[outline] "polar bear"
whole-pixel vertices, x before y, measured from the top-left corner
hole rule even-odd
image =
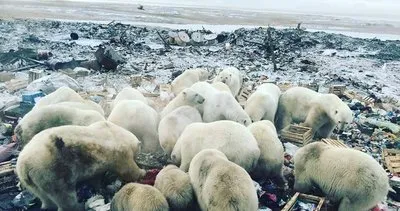
[[[294,190],[306,193],[310,190],[313,185],[319,188],[331,201],[339,203],[339,211],[360,211],[369,210],[377,204],[385,199],[389,189],[389,183],[387,175],[385,171],[375,159],[363,152],[348,148],[342,148],[331,146],[321,142],[316,142],[307,145],[299,149],[294,156],[294,171],[295,179]]]
[[[279,87],[274,84],[270,83],[266,83],[259,86],[255,92],[251,94],[245,105],[245,111],[250,117],[253,122],[264,120],[274,121],[276,112],[278,107],[279,99],[281,92]]]
[[[202,211],[218,211],[222,210],[253,211],[258,211],[258,200],[257,193],[252,180],[247,172],[240,166],[228,160],[228,158],[222,152],[215,149],[204,149],[195,156],[190,164],[189,171],[189,176],[199,204]]]
[[[142,145],[142,151],[154,153],[155,152],[162,151],[160,144],[158,140],[158,132],[157,132],[159,120],[159,116],[157,112],[152,108],[146,104],[141,101],[137,100],[124,100],[119,102],[110,114],[107,120],[113,123],[126,129],[131,132],[141,141]]]
[[[95,102],[94,102],[90,100],[85,100],[82,102],[72,102],[70,101],[57,103],[56,105],[58,105],[68,107],[76,108],[84,110],[91,110],[96,111],[103,116],[105,115],[104,111],[100,105]]]
[[[168,211],[169,207],[168,203],[166,199],[160,191],[153,187],[149,185],[140,184],[136,183],[128,183],[121,188],[114,196],[111,203],[110,208],[111,206],[111,211],[148,211]]]
[[[176,96],[183,90],[192,86],[194,83],[207,80],[209,75],[208,71],[202,68],[195,68],[193,69],[189,69],[185,71],[180,75],[172,81],[171,85],[172,87],[172,91],[175,95]]]
[[[37,134],[24,148],[19,155],[16,166],[16,171],[22,185],[41,200],[43,209],[73,210],[80,211],[84,211],[84,205],[78,203],[76,191],[76,184],[85,180],[89,180],[94,177],[109,172],[113,173],[119,177],[123,182],[134,182],[141,178],[145,175],[145,171],[139,168],[133,160],[140,148],[140,143],[136,137],[128,131],[112,123],[105,121],[101,121],[88,126],[61,126],[45,130]]]
[[[87,126],[93,123],[106,120],[103,116],[97,112],[92,110],[84,110],[72,107],[57,104],[46,106],[32,110],[25,115],[19,122],[14,131],[17,139],[20,143],[21,147],[23,147],[32,139],[34,135],[46,129],[66,125],[74,125]]]
[[[179,138],[175,146],[171,155],[171,158],[175,163],[180,164],[180,169],[186,172],[192,159],[197,153],[203,149],[217,149],[223,152],[227,156],[229,160],[237,164],[250,172],[256,165],[260,155],[260,151],[258,147],[257,142],[249,130],[244,126],[236,122],[223,120],[210,123],[193,123],[187,126]]]
[[[197,106],[203,104],[204,100],[205,100],[203,96],[197,92],[190,88],[186,88],[181,92],[170,102],[167,105],[162,111],[161,113],[161,117],[164,117],[169,113],[181,106],[187,105],[192,106]]]
[[[222,82],[218,81],[219,82],[214,82],[210,85],[213,85],[211,86],[220,91],[225,91],[229,93],[231,93],[231,91],[229,87],[229,86]]]
[[[138,100],[148,105],[149,103],[148,101],[142,93],[136,89],[131,87],[125,87],[119,92],[113,101],[111,105],[111,111],[120,101],[125,100]]]
[[[263,121],[255,122],[248,126],[248,128],[255,138],[258,144],[260,151],[260,157],[256,167],[253,171],[255,178],[260,179],[266,177],[270,177],[274,179],[280,186],[284,186],[285,182],[286,182],[283,175],[284,153],[284,149],[282,144],[278,137],[275,127],[271,121],[267,120],[261,120]]]
[[[186,127],[188,125],[195,122],[202,122],[201,116],[199,112],[196,108],[189,106],[181,106],[165,116],[161,120],[158,127],[158,131],[160,144],[166,154],[170,156],[174,146],[176,142]]]
[[[84,102],[84,99],[77,93],[72,89],[64,86],[57,89],[57,90],[42,98],[37,102],[36,103],[33,109],[39,108],[45,106],[62,102]]]
[[[242,86],[242,80],[243,80],[240,72],[237,68],[233,67],[228,67],[219,72],[218,74],[214,80],[214,82],[222,82],[229,86],[229,87],[231,91],[232,95],[236,97],[239,93],[240,90]]]
[[[197,107],[201,114],[204,122],[211,122],[221,120],[229,120],[234,121],[247,126],[251,123],[251,119],[232,95],[226,92],[217,90],[210,84],[206,82],[199,82],[194,84],[191,88],[205,97],[205,102],[201,105]]]
[[[301,126],[312,127],[313,133],[324,138],[329,137],[336,126],[341,130],[345,129],[345,126],[353,121],[353,114],[349,107],[339,98],[333,94],[322,94],[306,88],[300,87],[294,87],[289,89],[280,96],[276,120],[276,125],[278,132],[293,122],[298,123],[302,123]]]
[[[181,170],[175,165],[168,165],[161,170],[156,177],[154,187],[158,189],[166,198],[171,209],[172,210],[193,210],[189,208],[194,207],[194,193],[193,188],[190,181],[189,175]]]

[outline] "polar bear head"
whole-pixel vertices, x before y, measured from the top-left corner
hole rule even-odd
[[[347,105],[341,101],[341,102],[336,108],[332,109],[330,117],[335,123],[339,132],[343,131],[349,125],[353,122],[353,113]]]
[[[217,77],[217,81],[219,81],[226,84],[230,84],[230,83],[232,79],[232,73],[230,73],[226,71],[223,71],[219,73]]]
[[[184,101],[189,103],[190,104],[195,105],[202,104],[205,100],[205,98],[198,93],[192,89],[190,88],[185,88],[181,93],[184,100]]]

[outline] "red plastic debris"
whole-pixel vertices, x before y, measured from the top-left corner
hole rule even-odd
[[[141,181],[139,181],[139,183],[144,184],[151,185],[153,186],[155,182],[156,177],[160,171],[160,169],[151,169],[147,171],[145,175]]]

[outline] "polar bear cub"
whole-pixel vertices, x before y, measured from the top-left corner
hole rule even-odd
[[[240,166],[228,160],[228,158],[222,152],[215,149],[204,149],[195,156],[190,164],[189,171],[190,178],[199,204],[202,211],[226,211],[230,210],[243,211],[258,211],[258,197],[252,180],[247,172]]]
[[[248,126],[248,128],[251,132],[255,138],[258,144],[260,151],[260,157],[257,165],[253,172],[256,178],[260,178],[269,177],[273,179],[281,186],[285,185],[285,180],[283,175],[284,153],[284,149],[282,144],[278,137],[275,127],[271,121],[267,120],[261,120],[263,121],[255,122]]]
[[[255,92],[251,94],[245,105],[245,109],[246,113],[251,117],[252,122],[263,120],[268,120],[274,122],[276,112],[278,107],[279,99],[281,92],[279,87],[274,84],[270,83],[266,83],[259,86]]]
[[[158,131],[160,144],[166,154],[170,156],[176,142],[184,130],[189,124],[197,122],[202,122],[201,116],[199,112],[196,108],[189,106],[181,106],[165,116],[161,120],[158,127]]]
[[[294,171],[295,179],[294,190],[306,193],[310,190],[313,185],[319,187],[322,191],[331,201],[339,203],[339,211],[360,211],[369,210],[377,204],[385,199],[389,189],[389,181],[386,172],[374,158],[360,151],[348,148],[342,148],[331,146],[321,142],[316,142],[307,145],[299,149],[294,156]]]
[[[154,186],[165,196],[172,211],[173,210],[190,210],[190,208],[194,206],[194,193],[192,185],[190,181],[189,175],[181,170],[177,166],[169,165],[165,167],[157,174]]]
[[[176,96],[182,91],[186,88],[187,88],[191,87],[194,83],[207,80],[209,75],[208,71],[202,68],[192,68],[194,69],[189,69],[185,71],[180,75],[172,81],[171,85],[172,87],[172,91],[175,95]]]
[[[322,94],[303,87],[293,87],[284,92],[280,97],[276,119],[276,125],[278,132],[293,122],[296,123],[302,123],[301,126],[311,127],[312,131],[323,138],[329,137],[336,126],[341,130],[345,129],[345,126],[351,123],[353,119],[353,114],[349,107],[338,97],[333,94]]]
[[[229,87],[231,91],[232,95],[236,97],[239,93],[240,90],[242,86],[242,80],[243,80],[240,72],[237,68],[233,67],[228,67],[219,72],[218,74],[214,80],[214,82],[222,82],[229,86]]]
[[[111,211],[169,211],[169,206],[167,201],[161,192],[155,188],[149,185],[145,185],[136,183],[128,183],[121,188],[114,196],[110,206],[111,206]]]
[[[141,101],[137,100],[124,100],[119,102],[108,117],[108,121],[112,122],[117,125],[122,127],[133,133],[142,143],[142,151],[154,153],[162,150],[160,144],[158,140],[158,130],[159,116],[157,112],[152,108],[146,104]]]
[[[256,165],[260,155],[260,151],[258,147],[257,142],[249,130],[244,126],[236,122],[223,120],[224,121],[220,121],[209,123],[193,123],[187,126],[179,138],[175,146],[171,155],[171,159],[178,164],[180,163],[180,167],[183,171],[187,172],[190,162],[195,155],[203,149],[217,149],[223,152],[227,156],[229,160],[239,165],[248,171],[251,171]]]

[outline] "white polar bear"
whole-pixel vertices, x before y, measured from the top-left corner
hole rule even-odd
[[[158,132],[157,132],[159,120],[159,116],[157,112],[152,108],[146,104],[141,101],[137,100],[123,100],[118,103],[112,111],[107,120],[117,125],[122,127],[133,133],[142,143],[142,152],[156,152],[162,150],[159,143],[158,138]]]
[[[217,90],[210,84],[206,82],[199,82],[194,84],[191,88],[202,95],[205,99],[204,104],[197,107],[201,114],[204,122],[211,122],[221,120],[229,120],[237,122],[246,126],[251,123],[251,119],[231,94],[226,92]]]
[[[42,98],[37,102],[36,103],[33,109],[39,108],[45,106],[62,102],[84,102],[84,99],[77,93],[72,89],[68,87],[61,87],[57,89],[57,90]]]
[[[168,165],[161,170],[157,175],[155,181],[154,187],[158,189],[165,196],[167,200],[171,210],[194,210],[190,208],[195,206],[194,199],[194,193],[192,185],[190,181],[189,175],[181,170],[176,166],[172,165]]]
[[[161,117],[164,117],[169,113],[175,110],[176,108],[187,105],[189,106],[193,106],[197,107],[199,105],[203,104],[203,103],[205,99],[202,95],[190,88],[186,88],[181,92],[170,102],[167,105],[162,111],[161,113]]]
[[[256,122],[248,126],[248,128],[255,138],[258,144],[260,151],[260,157],[257,165],[253,172],[255,177],[256,178],[261,179],[265,177],[269,177],[275,180],[279,186],[284,186],[285,182],[286,182],[283,175],[284,155],[284,149],[282,144],[278,137],[275,127],[271,121],[267,120]]]
[[[242,86],[242,80],[243,80],[240,72],[237,68],[233,67],[228,67],[219,72],[218,74],[214,80],[214,82],[222,82],[229,86],[230,89],[232,93],[232,95],[236,97],[239,93],[240,90]]]
[[[255,92],[251,94],[245,105],[245,109],[246,113],[251,117],[252,122],[263,120],[268,120],[274,122],[276,112],[278,107],[279,99],[281,92],[279,87],[274,84],[270,83],[266,83],[259,86]]]
[[[172,91],[176,97],[182,90],[183,90],[192,86],[194,83],[207,80],[209,75],[208,71],[202,68],[195,68],[193,69],[189,69],[185,71],[180,75],[172,81],[171,85],[172,87]]]
[[[111,111],[120,101],[127,100],[138,100],[148,105],[149,103],[148,101],[142,93],[136,89],[131,87],[125,87],[119,92],[113,101],[111,105]]]
[[[302,123],[301,125],[312,128],[313,132],[316,133],[323,138],[329,137],[336,126],[339,126],[340,131],[344,129],[346,125],[351,123],[353,119],[353,114],[349,107],[339,98],[333,94],[322,94],[306,88],[300,87],[294,87],[289,89],[281,95],[276,116],[276,125],[278,132],[293,122],[298,123]]]
[[[222,82],[218,81],[219,82],[214,82],[210,85],[213,85],[211,86],[220,91],[225,91],[229,93],[231,93],[231,91],[229,87],[229,86]]]
[[[76,108],[84,110],[91,110],[96,111],[103,116],[105,115],[104,111],[100,105],[90,100],[85,100],[82,102],[62,102],[55,104],[58,105],[68,107]]]
[[[128,183],[121,188],[114,196],[111,203],[110,208],[111,206],[111,211],[169,211],[169,207],[168,203],[166,199],[160,191],[152,186],[136,183]]]
[[[339,211],[362,211],[369,210],[382,201],[384,201],[390,187],[388,178],[386,172],[376,160],[367,154],[360,151],[348,148],[342,148],[331,146],[321,142],[316,142],[307,145],[299,149],[294,156],[294,170],[295,180],[294,189],[303,193],[307,193],[314,186],[318,187],[331,201],[339,203]]]
[[[102,121],[93,124],[89,126],[74,126],[70,125],[51,128],[38,133],[24,148],[19,155],[16,166],[16,171],[22,185],[42,201],[42,209],[57,209],[61,211],[65,210],[84,211],[84,205],[78,203],[76,191],[76,184],[84,181],[91,180],[99,175],[103,175],[107,172],[115,173],[122,182],[134,182],[141,178],[145,175],[145,171],[139,168],[135,162],[134,159],[140,149],[140,143],[136,137],[128,131],[110,122]]]
[[[199,112],[196,108],[189,106],[181,106],[165,116],[161,120],[158,127],[159,138],[160,144],[166,154],[170,156],[176,142],[186,127],[188,125],[195,122],[202,122],[201,116]]]
[[[171,155],[173,162],[180,163],[180,168],[186,172],[193,157],[203,149],[217,149],[226,154],[229,160],[241,166],[248,171],[251,171],[256,165],[260,155],[260,151],[258,147],[257,142],[249,130],[244,126],[238,123],[231,121],[216,121],[218,122],[206,123],[193,123],[187,126],[179,138],[175,146]]]
[[[199,204],[202,211],[226,211],[230,210],[245,211],[258,211],[258,200],[257,193],[252,180],[247,172],[240,166],[228,160],[228,158],[221,152],[215,149],[204,149],[195,156],[190,164],[189,171],[189,175]]]
[[[23,147],[32,139],[34,135],[46,129],[66,125],[77,125],[86,126],[90,125],[95,122],[104,121],[105,119],[101,114],[95,111],[91,110],[84,110],[68,106],[60,104],[57,104],[45,106],[32,110],[25,115],[19,122],[15,129],[15,133],[17,140],[21,143],[21,147]]]

